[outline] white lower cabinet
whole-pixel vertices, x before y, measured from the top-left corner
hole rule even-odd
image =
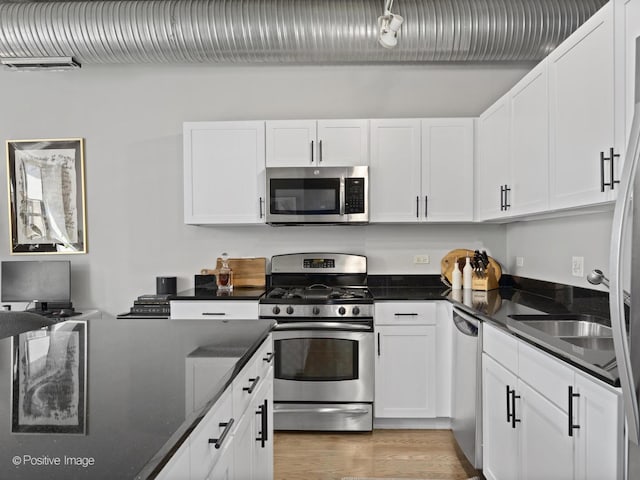
[[[273,360],[272,339],[270,335],[236,376],[231,384],[222,394],[209,410],[157,478],[165,480],[273,480]],[[196,384],[207,380],[202,376],[194,376],[192,388],[195,391],[205,391],[206,387]],[[202,359],[215,362],[215,358]]]
[[[436,309],[435,302],[377,302],[375,320],[376,349],[374,418],[434,418],[436,414]]]
[[[483,355],[483,473],[488,480],[585,479],[622,479],[623,433],[620,391],[521,341],[485,323]]]

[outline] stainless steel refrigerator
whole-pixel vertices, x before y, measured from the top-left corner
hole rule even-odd
[[[633,121],[623,169],[620,178],[620,187],[615,207],[612,228],[610,260],[610,310],[614,344],[623,397],[628,439],[628,479],[640,479],[640,411],[639,407],[640,369],[640,176],[638,172],[638,164],[640,160],[640,37],[636,39],[635,72],[635,92]],[[625,292],[625,287],[628,283],[631,296]],[[628,312],[625,312],[625,301],[628,305]]]

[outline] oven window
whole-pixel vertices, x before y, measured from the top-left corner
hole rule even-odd
[[[330,338],[294,338],[274,341],[275,355],[275,377],[279,379],[302,381],[329,381],[352,380],[358,379],[358,341],[353,340]]]
[[[272,214],[298,215],[302,214],[306,215],[339,214],[340,210],[340,179],[270,179],[270,210]]]

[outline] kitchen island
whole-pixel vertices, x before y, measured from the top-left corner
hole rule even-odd
[[[0,463],[3,479],[80,479],[133,479],[160,450],[172,450],[165,444],[180,430],[193,427],[185,424],[185,359],[192,351],[205,346],[211,351],[219,350],[221,356],[232,354],[240,359],[218,383],[217,392],[223,391],[267,336],[272,326],[269,321],[243,320],[176,321],[161,319],[137,320],[133,319],[105,320],[98,314],[72,320],[87,320],[87,363],[86,434],[11,434],[12,398],[10,385],[12,373],[11,338],[0,339],[0,383],[6,386],[0,398],[0,418],[4,426],[0,434]]]

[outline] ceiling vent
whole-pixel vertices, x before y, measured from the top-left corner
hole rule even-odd
[[[38,70],[61,71],[81,68],[81,64],[72,57],[17,57],[15,58],[0,58],[0,63],[5,66],[13,70],[27,71]]]
[[[0,0],[0,58],[13,58],[14,66],[18,57],[73,57],[83,64],[211,63],[252,64],[330,64],[456,62],[527,62],[540,60],[608,1],[601,0],[396,0],[393,12],[404,19],[401,30],[393,33],[394,49],[385,48],[378,43],[380,29],[377,19],[381,12],[382,0],[140,0],[14,1]],[[43,60],[41,68],[50,68]]]

